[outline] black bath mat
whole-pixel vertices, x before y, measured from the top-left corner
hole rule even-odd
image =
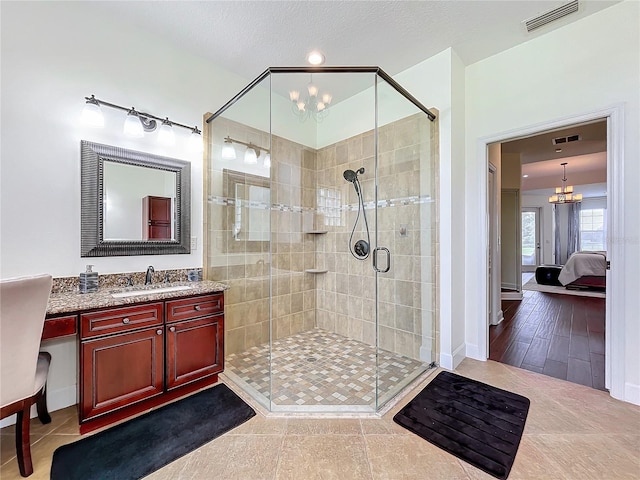
[[[394,421],[433,444],[486,472],[500,479],[507,478],[514,461],[524,428],[530,402],[527,398],[504,390],[448,372],[441,372],[412,400],[399,412],[394,416]]]
[[[255,415],[255,411],[225,385],[221,384],[143,415],[71,444],[60,447],[54,452],[50,480],[137,480],[153,472],[241,424]]]

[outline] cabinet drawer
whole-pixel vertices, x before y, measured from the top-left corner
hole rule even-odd
[[[166,301],[167,323],[172,322],[220,313],[224,311],[224,306],[223,293],[187,298],[180,300]]]
[[[163,303],[151,303],[147,304],[129,307],[122,307],[81,314],[81,338],[89,338],[104,335],[129,331],[144,327],[154,326],[163,324]]]
[[[70,315],[56,318],[47,318],[44,323],[42,338],[44,340],[67,336],[72,336],[77,334],[77,315]]]

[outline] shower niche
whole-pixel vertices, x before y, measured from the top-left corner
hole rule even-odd
[[[438,353],[437,262],[437,123],[434,115],[378,67],[271,67],[207,119],[205,174],[204,277],[229,284],[225,299],[225,376],[270,412],[375,413],[433,367]],[[236,187],[230,189],[230,170]]]

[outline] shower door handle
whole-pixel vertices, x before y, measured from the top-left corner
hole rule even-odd
[[[373,252],[373,266],[375,271],[381,273],[387,273],[390,269],[391,264],[390,257],[390,252],[388,248],[384,247],[376,247]],[[378,268],[378,254],[377,256],[378,251],[385,251],[387,260],[386,264],[386,268],[382,269]]]

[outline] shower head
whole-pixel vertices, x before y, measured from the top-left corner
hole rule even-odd
[[[347,182],[353,182],[356,180],[357,176],[357,174],[352,170],[346,170],[343,172],[343,176]]]
[[[359,168],[355,173],[353,170],[346,170],[343,172],[343,176],[347,181],[351,182],[355,182],[357,179],[357,175],[359,174],[363,174],[365,171],[364,167]]]

